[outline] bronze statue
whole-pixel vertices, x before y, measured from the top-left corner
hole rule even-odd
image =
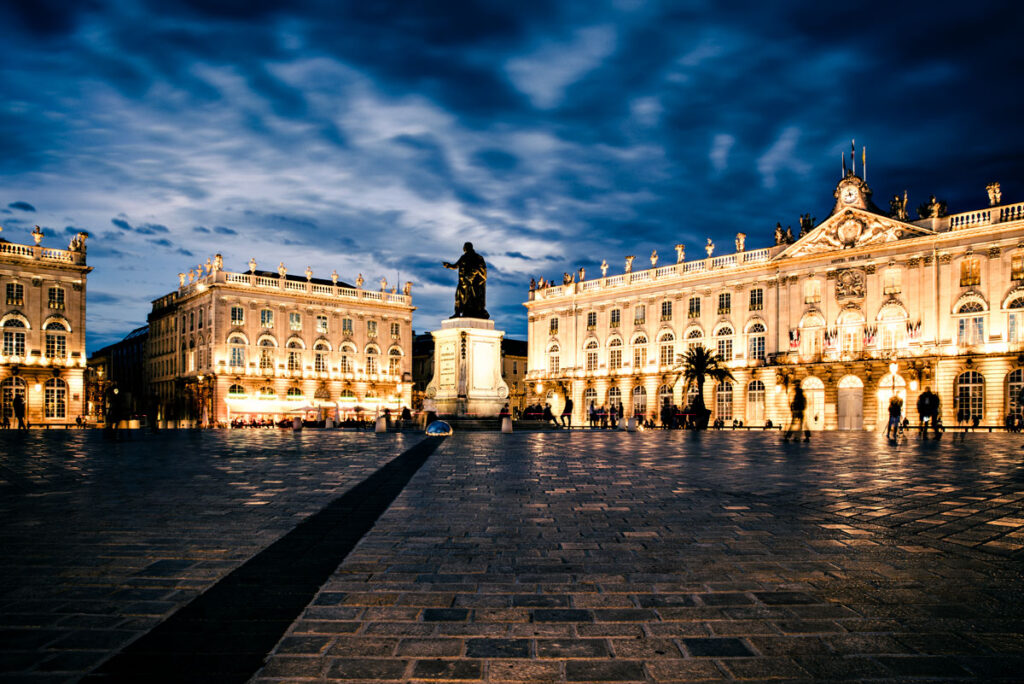
[[[484,259],[474,250],[471,242],[466,242],[463,247],[464,253],[456,263],[442,262],[444,267],[449,269],[458,270],[459,276],[455,299],[455,311],[451,319],[460,317],[490,319],[485,307],[485,290],[487,271]]]

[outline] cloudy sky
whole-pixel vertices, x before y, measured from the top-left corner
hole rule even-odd
[[[0,2],[0,219],[6,240],[28,242],[31,225],[41,224],[56,245],[81,228],[89,232],[89,351],[114,341],[144,321],[152,299],[176,287],[177,274],[221,251],[228,269],[244,270],[250,257],[269,270],[282,260],[294,274],[310,266],[321,277],[336,269],[344,280],[414,281],[415,329],[429,331],[451,313],[455,277],[439,261],[456,259],[468,238],[489,261],[488,309],[510,336],[525,337],[525,300],[530,277],[560,278],[563,271],[585,266],[592,275],[605,257],[617,273],[627,253],[644,263],[653,248],[669,260],[678,241],[695,258],[710,235],[727,254],[737,230],[748,233],[748,248],[768,245],[776,221],[794,225],[803,211],[824,219],[850,138],[868,146],[868,181],[881,207],[893,193],[908,190],[913,208],[935,193],[955,212],[983,206],[987,181],[1001,181],[1006,202],[1024,201],[1022,99],[1024,12],[1013,3],[785,3],[499,0],[488,2],[244,0],[155,2],[145,0]]]

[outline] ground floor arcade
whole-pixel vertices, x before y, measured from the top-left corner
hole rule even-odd
[[[87,415],[84,385],[84,369],[77,367],[49,367],[29,366],[9,367],[5,366],[0,369],[0,415],[9,420],[12,426],[16,426],[14,415],[15,398],[19,397],[24,402],[26,419],[31,426],[74,424],[77,417]]]

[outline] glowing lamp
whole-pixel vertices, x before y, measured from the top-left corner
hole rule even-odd
[[[889,370],[891,374],[895,375],[898,369],[898,364],[894,362],[893,362],[889,364]]]
[[[33,390],[36,392],[40,392],[42,389],[42,385],[38,382],[33,385]],[[116,389],[115,392],[117,391]]]
[[[917,391],[918,389],[918,382],[916,379],[911,381],[909,386],[912,391]]]
[[[539,382],[538,382],[535,387],[535,393],[539,395],[540,394],[542,393],[543,388],[543,384]]]

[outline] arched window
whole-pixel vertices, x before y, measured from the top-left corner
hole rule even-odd
[[[583,396],[585,410],[589,410],[592,404],[596,407],[597,403],[597,393],[596,389],[592,387],[589,387],[585,389]]]
[[[592,372],[596,371],[598,367],[598,344],[596,340],[590,339],[585,345],[585,367],[587,371]]]
[[[237,334],[233,334],[228,337],[229,355],[229,360],[230,366],[239,368],[245,366],[246,342],[245,338],[241,335]]]
[[[878,316],[881,340],[881,349],[889,351],[902,348],[905,337],[907,316],[903,308],[897,305],[884,306]]]
[[[245,398],[246,394],[245,390],[243,386],[238,384],[232,384],[228,390],[228,398]]]
[[[622,403],[622,396],[620,388],[616,387],[609,388],[608,398],[609,402],[609,407],[619,407]]]
[[[701,329],[697,328],[692,328],[687,334],[687,349],[694,348],[698,346],[703,346],[703,333]]]
[[[287,390],[286,399],[294,401],[300,401],[304,399],[303,393],[301,389],[293,386]]]
[[[746,419],[748,425],[759,425],[763,423],[765,419],[765,386],[763,382],[759,380],[753,380],[747,384],[746,402],[747,404]]]
[[[839,315],[837,321],[839,329],[840,343],[840,350],[841,354],[854,355],[860,353],[863,347],[864,339],[864,318],[860,311],[845,311]]]
[[[984,343],[984,305],[977,301],[967,301],[959,307],[957,312],[958,334],[958,346],[972,346]]]
[[[748,360],[765,360],[765,338],[766,328],[761,322],[755,322],[748,327]]]
[[[298,341],[293,339],[288,342],[287,347],[287,369],[290,371],[302,371],[302,353],[303,345]]]
[[[349,389],[345,389],[341,391],[339,396],[341,400],[346,400],[355,401],[355,395],[353,391]]]
[[[647,403],[647,396],[646,389],[642,386],[637,386],[632,389],[633,409],[633,414],[637,417],[643,417],[646,415]]]
[[[723,361],[731,361],[733,357],[733,329],[727,325],[723,325],[717,329],[715,333],[716,341],[716,346],[717,356]]]
[[[552,344],[548,349],[548,372],[551,374],[559,374],[560,364],[559,346],[556,344]]]
[[[401,376],[402,352],[398,347],[393,347],[389,350],[388,357],[388,361],[389,365],[388,372],[391,376],[396,377]]]
[[[64,324],[58,321],[53,321],[45,325],[45,347],[46,357],[53,359],[63,359],[67,357],[66,333],[67,329]]]
[[[716,417],[722,420],[729,421],[733,420],[733,387],[732,383],[728,381],[724,381],[717,386],[716,391]]]
[[[1006,384],[1007,393],[1005,398],[1006,416],[1015,415],[1019,419],[1024,418],[1024,406],[1019,401],[1020,392],[1024,387],[1024,370],[1018,368],[1007,375]]]
[[[45,382],[44,409],[44,416],[48,419],[65,419],[67,416],[67,409],[66,405],[67,397],[67,384],[62,378],[51,378]]]
[[[276,393],[274,389],[270,386],[264,386],[259,389],[258,394],[259,399],[276,399]]]
[[[1016,344],[1024,342],[1024,312],[1020,311],[1024,308],[1024,297],[1017,297],[1008,303],[1006,307],[1009,311],[1007,321],[1007,341],[1012,344]]]
[[[365,348],[366,362],[366,366],[365,370],[366,374],[371,375],[377,374],[379,371],[379,349],[373,345],[369,345]]]
[[[815,313],[804,317],[800,324],[800,336],[801,354],[805,356],[812,356],[821,354],[822,350],[824,331],[824,319]]]
[[[633,342],[633,368],[636,373],[642,371],[647,364],[647,340],[646,336],[641,334],[634,337]]]
[[[341,373],[354,373],[354,359],[356,352],[355,346],[349,343],[342,344],[340,349],[341,353],[340,362],[341,360]]]
[[[983,418],[984,404],[984,380],[980,373],[973,371],[967,371],[958,376],[955,384],[956,418],[958,422],[966,422],[975,417]]]
[[[618,338],[613,338],[608,342],[609,350],[609,370],[615,370],[621,368],[622,364],[622,341]]]
[[[22,400],[26,402],[26,410],[27,404],[26,384],[23,378],[17,377],[7,377],[0,384],[0,405],[2,405],[2,415],[10,420],[14,418],[13,402],[16,396],[20,396]]]
[[[663,407],[667,405],[671,405],[673,402],[673,390],[671,386],[667,384],[663,384],[658,389],[658,406]]]
[[[319,373],[324,373],[328,371],[328,354],[330,350],[329,344],[322,340],[320,340],[314,343],[314,370]]]
[[[10,356],[25,357],[26,325],[20,318],[8,317],[3,324],[3,355]]]
[[[259,339],[258,345],[260,349],[259,368],[266,370],[273,370],[275,366],[275,354],[274,350],[277,345],[275,340],[269,336],[265,336]]]
[[[671,366],[675,364],[675,350],[674,335],[670,332],[666,332],[659,338],[659,364],[662,366]]]

